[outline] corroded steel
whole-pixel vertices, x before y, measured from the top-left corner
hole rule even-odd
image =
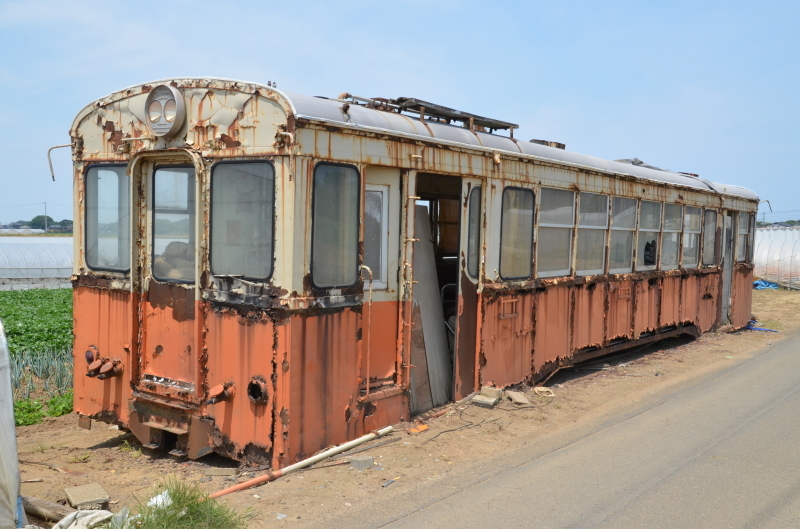
[[[270,86],[215,79],[175,79],[131,87],[96,101],[79,113],[72,126],[76,244],[73,277],[75,308],[75,409],[82,414],[126,425],[143,443],[168,447],[195,459],[213,451],[230,457],[285,467],[331,444],[338,444],[409,416],[414,245],[420,237],[413,231],[418,172],[467,178],[482,185],[480,274],[474,290],[460,290],[457,300],[461,345],[474,340],[474,358],[458,356],[453,394],[463,398],[482,384],[509,385],[525,380],[536,383],[564,365],[680,333],[696,335],[719,326],[721,286],[720,264],[685,269],[548,278],[503,281],[498,274],[502,190],[507,186],[531,188],[538,202],[542,186],[689,205],[716,210],[718,256],[724,210],[755,212],[758,204],[751,192],[674,173],[616,163],[472,130],[336,101],[283,93]],[[371,308],[365,304],[365,281],[340,289],[314,288],[310,267],[314,167],[322,161],[354,165],[360,171],[363,197],[366,184],[386,185],[390,195],[391,239],[388,288],[375,291]],[[211,169],[218,160],[270,160],[275,172],[274,259],[272,276],[267,283],[211,273]],[[153,278],[153,168],[176,163],[193,167],[196,177],[194,280],[181,284]],[[95,163],[126,163],[130,182],[132,259],[130,272],[92,270],[86,262],[86,168]],[[184,98],[187,118],[179,131],[168,139],[150,134],[144,105],[150,92],[163,83],[175,88]],[[734,270],[732,324],[741,328],[749,318],[752,265],[738,262]],[[106,377],[85,376],[95,361],[106,367]],[[363,263],[364,226],[359,225],[359,263]]]

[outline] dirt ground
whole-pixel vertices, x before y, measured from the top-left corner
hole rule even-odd
[[[493,457],[568,428],[581,421],[595,419],[624,404],[635,402],[678,384],[747,360],[756,351],[800,329],[800,291],[756,291],[752,306],[760,327],[775,329],[779,333],[748,331],[725,334],[709,333],[697,339],[674,338],[556,373],[546,384],[555,396],[540,396],[530,387],[521,387],[533,404],[518,409],[508,401],[492,411],[467,404],[447,406],[443,416],[426,421],[428,429],[415,435],[408,431],[414,424],[395,424],[395,432],[366,446],[397,440],[358,454],[373,456],[377,466],[362,472],[349,469],[346,457],[322,461],[313,468],[288,475],[268,484],[226,496],[224,500],[238,509],[251,508],[255,514],[254,527],[288,522],[298,527],[322,526],[327,517],[346,514],[346,510],[378,508],[381,494],[388,491],[424,495],[427,489],[456,469],[462,472]],[[22,480],[43,479],[22,485],[22,494],[55,501],[65,498],[64,487],[98,482],[110,494],[114,511],[126,506],[135,509],[137,501],[151,498],[153,489],[169,475],[197,483],[211,493],[263,473],[243,470],[238,478],[206,477],[203,472],[210,467],[237,467],[235,462],[212,455],[197,461],[177,460],[165,454],[144,451],[130,434],[95,421],[92,431],[79,429],[75,415],[47,419],[43,424],[17,428],[20,461],[46,462],[66,470],[66,474],[25,462],[21,462]]]

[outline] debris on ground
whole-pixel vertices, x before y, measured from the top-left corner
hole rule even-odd
[[[350,459],[350,468],[358,471],[362,471],[374,467],[374,458],[371,456],[356,456],[351,458]]]
[[[89,510],[90,509],[101,509],[108,506],[108,502],[110,501],[110,497],[102,487],[97,482],[85,485],[64,488],[68,502],[71,506],[77,509]]]
[[[425,431],[429,428],[429,426],[424,424],[420,424],[408,430],[408,433],[414,435],[419,434]]]
[[[524,393],[510,390],[506,390],[505,393],[506,397],[514,404],[519,405],[531,405],[530,401],[525,397]]]

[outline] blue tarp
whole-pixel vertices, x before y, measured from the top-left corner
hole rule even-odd
[[[769,289],[776,290],[779,288],[779,284],[768,281],[762,280],[755,280],[752,287],[756,290],[762,290]]]

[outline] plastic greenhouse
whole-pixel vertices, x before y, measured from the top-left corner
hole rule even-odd
[[[800,227],[793,228],[760,228],[756,230],[755,239],[755,275],[762,279],[773,282],[788,288],[800,289]]]
[[[11,290],[35,288],[65,288],[70,287],[70,277],[72,273],[73,257],[73,246],[71,237],[0,237],[0,290]]]

